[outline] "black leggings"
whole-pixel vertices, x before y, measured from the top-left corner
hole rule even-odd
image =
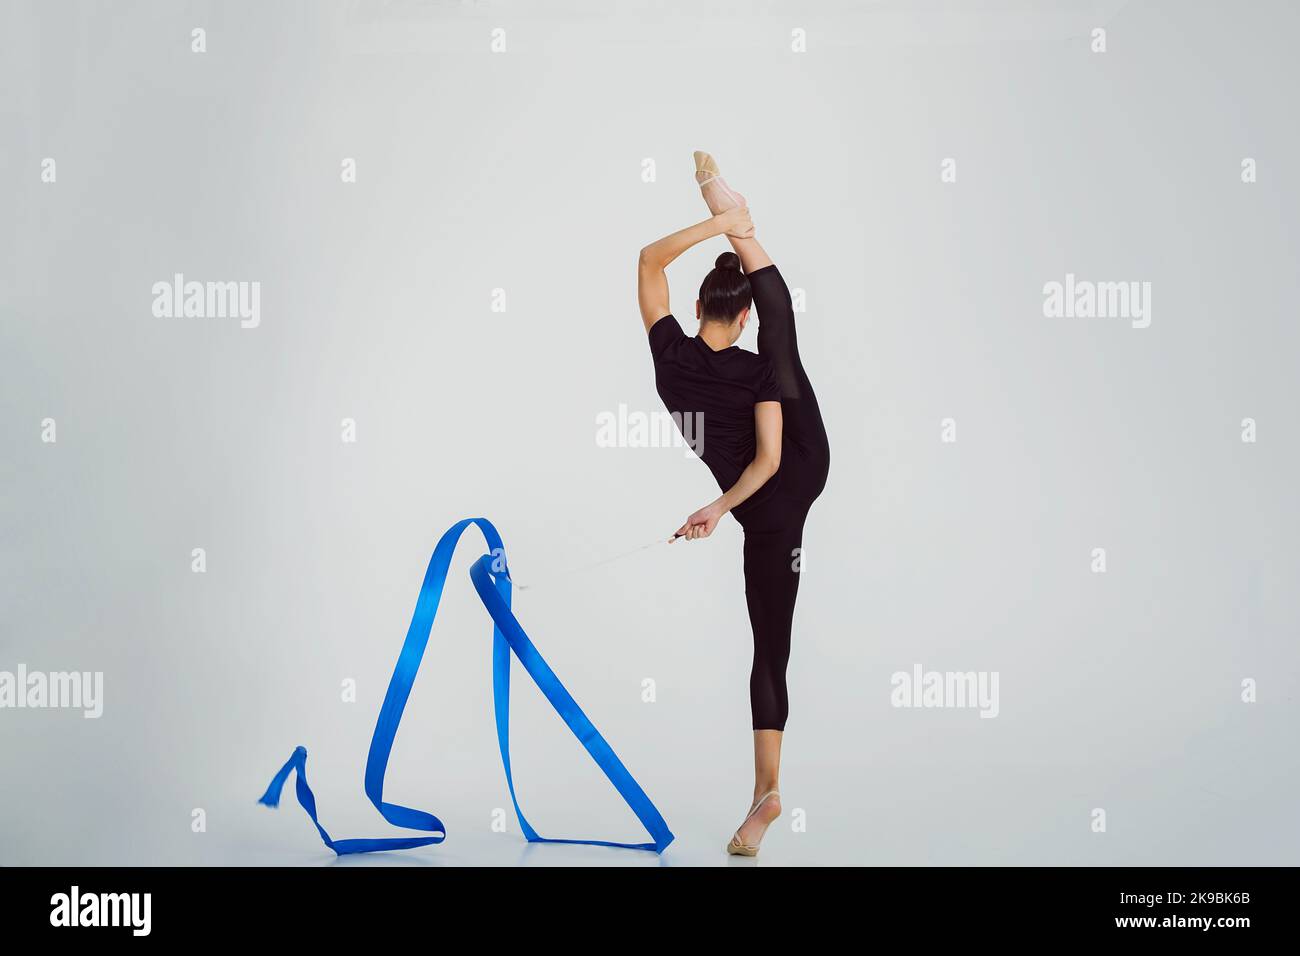
[[[825,486],[829,469],[829,444],[815,395],[800,360],[790,292],[774,264],[749,274],[759,324],[758,351],[773,363],[782,391],[783,434],[781,463],[777,474],[754,497],[732,512],[744,529],[744,572],[747,604],[754,638],[754,654],[750,685],[753,729],[784,730],[789,708],[785,676],[790,652],[793,614],[799,584],[803,528],[808,511]]]

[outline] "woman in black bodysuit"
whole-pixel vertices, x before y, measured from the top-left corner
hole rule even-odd
[[[829,446],[815,395],[799,358],[791,297],[782,276],[755,238],[745,199],[727,187],[710,156],[696,152],[697,179],[713,217],[652,243],[641,251],[638,270],[638,299],[654,362],[657,391],[680,425],[690,417],[694,446],[724,494],[689,517],[674,537],[707,538],[729,510],[744,529],[744,578],[754,643],[750,690],[755,759],[755,789],[750,811],[726,848],[730,854],[753,856],[768,825],[781,814],[778,780],[782,736],[789,708],[785,678],[798,585],[804,522],[812,503],[824,488],[829,468]],[[725,233],[735,252],[722,254],[701,286],[696,309],[699,333],[688,338],[669,308],[666,266],[692,245]],[[759,317],[758,354],[734,346],[749,319],[751,298]]]

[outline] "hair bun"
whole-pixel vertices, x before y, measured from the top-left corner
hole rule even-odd
[[[715,262],[715,268],[720,269],[740,270],[740,261],[738,255],[734,252],[724,252],[718,256]]]

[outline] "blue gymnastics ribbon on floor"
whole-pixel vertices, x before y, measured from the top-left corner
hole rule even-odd
[[[305,779],[306,748],[298,746],[258,802],[274,808],[291,771],[297,771],[296,796],[327,846],[338,855],[413,848],[441,843],[447,836],[442,822],[431,813],[385,802],[382,789],[394,738],[426,648],[457,542],[471,523],[481,529],[490,551],[470,567],[470,578],[493,623],[493,689],[497,736],[508,788],[522,832],[529,842],[575,844],[650,850],[660,853],[675,839],[658,810],[542,657],[511,612],[511,584],[502,541],[495,527],[483,517],[461,520],[445,532],[433,551],[406,637],[378,718],[367,760],[364,785],[367,796],[389,824],[435,834],[423,837],[334,840],[319,822],[314,795]],[[509,749],[509,695],[512,652],[650,834],[654,842],[634,843],[540,837],[524,816],[515,795]]]

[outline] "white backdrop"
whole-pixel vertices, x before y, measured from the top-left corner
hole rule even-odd
[[[702,217],[690,151],[707,148],[750,201],[759,236],[805,302],[799,337],[832,440],[832,477],[810,519],[793,648],[783,790],[788,815],[765,840],[764,863],[1023,864],[1294,864],[1297,689],[1297,283],[1294,5],[1179,3],[512,3],[5,3],[0,24],[0,242],[0,670],[103,672],[103,716],[67,709],[0,709],[0,864],[331,863],[292,798],[275,813],[253,803],[295,744],[305,744],[324,823],[336,837],[393,835],[360,793],[366,746],[434,541],[456,519],[481,513],[497,523],[521,581],[582,565],[665,535],[717,493],[705,468],[675,448],[599,448],[595,423],[601,412],[659,410],[634,294],[637,249]],[[517,596],[520,621],[679,834],[667,855],[525,847],[510,813],[490,720],[490,625],[464,573],[481,542],[461,549],[393,758],[388,798],[436,812],[450,829],[444,846],[352,863],[713,864],[750,798],[749,637],[736,524],[729,518],[711,541],[649,551]],[[543,835],[642,840],[637,824],[526,678],[516,677],[515,773],[525,811]],[[999,713],[891,707],[891,674],[914,668],[999,674]],[[1043,286],[1068,274],[1090,281],[1151,283],[1150,320],[1045,317]],[[153,285],[178,273],[199,281],[259,282],[259,320],[155,316]],[[670,269],[674,309],[685,319],[721,239],[693,250]]]

